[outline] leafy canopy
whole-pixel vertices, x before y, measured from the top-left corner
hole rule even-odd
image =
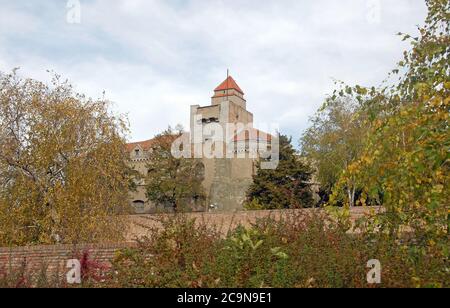
[[[202,206],[202,203],[205,199],[205,193],[203,189],[202,183],[204,175],[204,167],[200,160],[193,159],[177,158],[172,155],[171,151],[173,142],[184,135],[182,131],[174,132],[170,127],[166,131],[155,137],[151,152],[147,166],[148,170],[148,175],[146,179],[146,186],[148,198],[156,204],[171,208],[176,211],[185,211],[190,210],[197,206]]]
[[[450,88],[450,2],[446,0],[427,0],[428,14],[424,26],[419,28],[420,35],[416,37],[403,35],[404,39],[411,42],[412,50],[404,52],[404,58],[392,75],[399,76],[399,81],[394,85],[380,90],[384,100],[374,102],[369,106],[371,110],[378,110],[377,117],[373,118],[364,151],[356,161],[349,166],[334,188],[333,202],[339,199],[339,193],[349,178],[357,178],[364,186],[364,191],[359,200],[360,204],[365,205],[368,198],[378,198],[387,212],[383,215],[379,215],[365,222],[370,231],[385,231],[394,236],[400,236],[406,230],[413,232],[417,245],[409,248],[416,253],[422,253],[448,257],[448,217],[450,202],[450,141],[449,124]]]
[[[121,239],[124,227],[120,217],[114,214],[126,212],[126,198],[129,186],[128,168],[126,166],[125,141],[124,136],[127,129],[124,119],[111,114],[108,109],[108,102],[104,100],[93,101],[73,92],[72,87],[67,81],[61,81],[59,76],[55,76],[51,86],[31,79],[20,79],[15,71],[11,74],[0,74],[0,242],[1,246],[40,244],[94,242]]]

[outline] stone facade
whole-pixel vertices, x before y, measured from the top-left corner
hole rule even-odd
[[[194,157],[201,158],[205,168],[203,185],[207,195],[207,203],[204,208],[205,212],[213,209],[226,212],[242,210],[247,189],[252,183],[252,178],[256,171],[255,165],[259,155],[259,149],[270,150],[271,136],[263,132],[253,128],[253,114],[247,110],[247,103],[244,97],[244,93],[231,76],[228,78],[214,90],[214,95],[209,106],[203,106],[197,105],[191,106],[189,141],[191,145]],[[128,144],[131,165],[144,176],[147,176],[146,159],[151,153],[152,140]],[[146,199],[143,181],[138,187],[137,192],[130,192],[130,201],[138,213],[151,213],[159,209]]]

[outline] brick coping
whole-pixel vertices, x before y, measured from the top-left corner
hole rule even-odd
[[[74,250],[72,251],[89,250],[95,250],[118,249],[136,247],[136,243],[132,242],[124,242],[120,243],[110,243],[88,244],[72,244],[50,245],[40,245],[30,246],[16,247],[17,246],[10,247],[0,247],[0,254],[9,253],[14,253],[27,252],[25,253],[48,251],[53,252],[60,251],[67,251]]]

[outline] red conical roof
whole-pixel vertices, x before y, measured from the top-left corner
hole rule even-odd
[[[219,85],[214,91],[222,91],[226,90],[233,89],[244,95],[244,93],[241,88],[237,85],[236,81],[230,76],[227,79]]]

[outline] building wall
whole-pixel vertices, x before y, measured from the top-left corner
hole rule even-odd
[[[250,158],[238,158],[236,151],[233,158],[203,158],[203,162],[205,166],[205,179],[203,183],[205,190],[208,195],[208,206],[213,206],[222,211],[234,211],[243,209],[243,203],[245,199],[247,189],[251,184],[254,171],[254,159]],[[191,132],[197,133],[195,127],[195,123],[196,116],[201,116],[202,119],[208,119],[218,114],[218,122],[222,127],[226,139],[225,128],[227,123],[253,124],[253,114],[249,112],[245,109],[245,104],[235,103],[231,97],[217,98],[212,97],[212,106],[206,107],[192,106],[191,111]],[[227,155],[226,141],[215,145],[223,149],[224,156]],[[204,145],[205,141],[192,135],[191,140],[194,144],[200,142]],[[210,122],[206,121],[201,121],[205,127]],[[235,147],[234,139],[230,142]],[[220,101],[218,99],[230,99]]]
[[[229,115],[228,122],[231,123],[241,123],[246,125],[247,124],[252,124],[253,122],[253,114],[248,111],[240,106],[231,102],[231,104],[229,104]]]
[[[213,105],[215,106],[199,107],[198,108],[196,114],[201,115],[203,119],[209,119],[213,118],[218,119],[220,115],[220,105]]]
[[[229,212],[238,211],[243,209],[243,205],[248,187],[252,184],[252,174],[245,171],[251,170],[252,160],[238,159],[232,158],[234,159],[218,159],[214,160],[214,176],[210,187],[206,187],[207,191],[209,191],[209,201],[218,211]]]
[[[146,157],[150,154],[149,153],[141,149],[142,153],[140,154],[140,158],[136,157],[134,149],[130,154],[131,155],[129,163],[133,170],[138,171],[142,178],[136,182],[137,186],[136,191],[130,191],[129,196],[130,204],[137,214],[147,214],[151,213],[155,211],[155,207],[153,203],[149,201],[146,195],[145,180],[148,174]]]
[[[246,101],[241,93],[233,89],[229,89],[231,90],[217,91],[216,91],[214,96],[212,98],[212,105],[220,105],[222,102],[229,101],[244,109],[246,109]]]

